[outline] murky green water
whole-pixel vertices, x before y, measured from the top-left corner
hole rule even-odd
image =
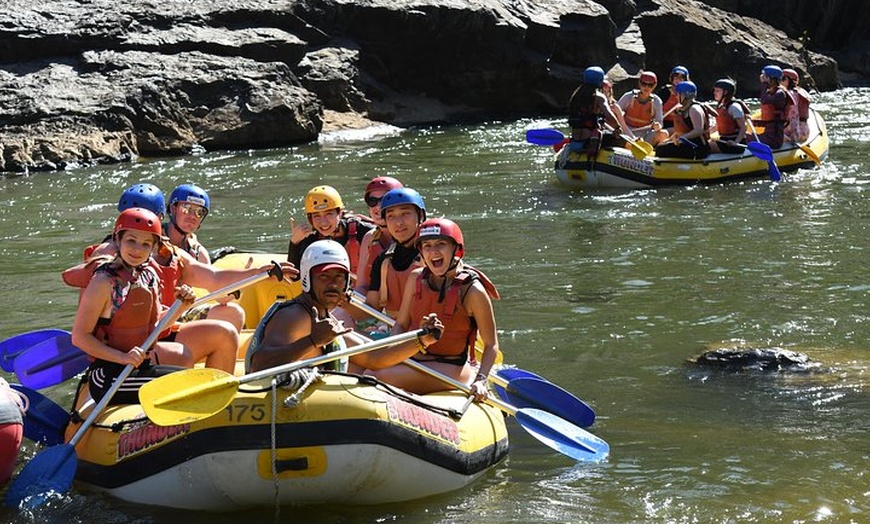
[[[592,430],[612,444],[612,455],[606,464],[579,465],[545,448],[512,422],[510,458],[466,491],[414,503],[371,508],[283,508],[281,522],[569,523],[714,522],[867,522],[870,517],[870,438],[868,376],[870,361],[867,254],[870,168],[864,144],[870,137],[870,90],[846,90],[823,95],[818,103],[832,137],[830,161],[820,168],[794,173],[778,186],[765,181],[720,187],[695,187],[636,192],[572,192],[556,186],[548,150],[523,142],[523,129],[550,125],[550,121],[528,121],[459,128],[423,130],[353,141],[353,134],[302,148],[145,161],[136,164],[0,179],[0,287],[5,310],[0,334],[3,338],[32,329],[71,326],[77,294],[62,285],[57,272],[79,260],[82,247],[103,237],[113,220],[118,194],[132,182],[151,181],[168,191],[178,183],[192,181],[208,189],[214,206],[201,235],[206,245],[284,252],[290,215],[302,221],[301,198],[310,187],[323,182],[336,186],[351,206],[362,211],[362,188],[371,176],[392,174],[423,193],[430,214],[455,218],[465,230],[468,258],[492,277],[505,297],[496,305],[501,343],[508,362],[543,375],[593,404],[599,418]],[[274,510],[218,515],[163,510],[125,504],[109,498],[75,493],[31,515],[0,512],[0,518],[19,522],[272,522]],[[755,347],[778,346],[805,352],[822,363],[824,372],[790,376],[710,373],[686,367],[685,360],[709,347],[739,340]],[[47,391],[50,397],[67,404],[71,385]]]

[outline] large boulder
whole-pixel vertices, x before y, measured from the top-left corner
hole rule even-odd
[[[704,91],[718,77],[728,75],[738,79],[743,94],[752,96],[760,67],[769,62],[793,66],[805,77],[805,84],[828,90],[839,86],[837,63],[801,42],[757,20],[690,0],[391,0],[210,0],[202,3],[159,0],[8,0],[0,10],[0,171],[60,169],[84,163],[125,161],[140,155],[181,154],[192,150],[270,147],[302,143],[317,139],[328,111],[331,121],[371,121],[364,118],[333,118],[339,112],[400,125],[470,121],[561,113],[585,66],[604,66],[620,91],[631,88],[640,69],[653,69],[663,76],[676,63],[686,64]],[[792,0],[805,18],[815,4]],[[818,32],[833,37],[835,20],[824,18],[832,29]],[[860,37],[859,26],[851,19],[845,26]]]

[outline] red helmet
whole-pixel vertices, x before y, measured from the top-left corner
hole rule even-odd
[[[444,218],[432,218],[422,222],[419,229],[418,237],[415,243],[418,247],[423,240],[441,238],[449,238],[455,242],[457,246],[456,257],[461,258],[464,253],[464,240],[462,232],[458,225],[451,220]]]
[[[639,81],[646,83],[657,84],[657,77],[655,73],[651,71],[642,71],[639,77]]]
[[[385,176],[373,178],[367,185],[364,194],[366,196],[373,191],[380,190],[388,191],[394,189],[403,188],[403,183],[393,177]]]
[[[124,230],[135,230],[150,233],[158,237],[162,236],[162,227],[159,218],[151,211],[141,208],[136,207],[127,209],[120,213],[116,220],[113,233],[115,235]]]
[[[792,79],[792,81],[796,84],[800,83],[799,82],[799,76],[796,70],[792,69],[783,69],[782,72],[782,76],[785,77]]]

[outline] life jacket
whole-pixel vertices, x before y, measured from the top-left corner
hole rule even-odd
[[[694,129],[692,121],[689,115],[691,107],[697,104],[700,106],[697,102],[693,101],[690,105],[677,111],[674,111],[674,131],[680,135],[688,133]],[[702,106],[704,132],[699,139],[692,139],[693,142],[706,143],[708,136],[709,121],[707,113]]]
[[[87,287],[96,269],[105,264],[113,260],[115,256],[109,255],[102,255],[87,260],[82,263],[67,269],[61,273],[62,280],[69,286],[79,288],[83,290]]]
[[[760,106],[760,119],[755,121],[756,124],[763,125],[785,122],[787,111],[792,99],[785,88],[781,86],[777,86],[775,91],[784,93],[786,102],[781,108],[777,108],[772,102],[762,102]]]
[[[575,130],[580,129],[587,129],[591,131],[598,131],[603,129],[604,118],[604,114],[594,112],[596,102],[597,94],[591,97],[591,103],[587,105],[580,105],[571,107],[569,112],[568,123],[571,128]]]
[[[395,268],[392,263],[392,257],[398,243],[394,242],[385,251],[380,273],[381,280],[379,291],[379,308],[385,311],[390,316],[395,317],[400,308],[404,292],[404,288],[411,272],[424,265],[419,255],[406,269],[400,271]]]
[[[740,127],[738,123],[731,115],[728,111],[733,104],[736,104],[742,108],[743,106],[737,101],[732,99],[726,104],[719,104],[716,109],[717,113],[716,117],[717,127],[720,138],[725,137],[736,137],[740,131]],[[743,109],[747,118],[750,113],[746,113],[746,109]]]
[[[169,262],[165,265],[156,261],[154,257],[151,258],[150,264],[154,269],[160,279],[162,289],[161,294],[161,303],[167,306],[171,306],[176,300],[175,293],[175,289],[180,281],[184,266],[184,259],[177,254],[178,247],[167,242],[162,242],[158,250],[158,255],[162,258],[168,258]]]
[[[346,234],[343,240],[339,239],[334,239],[343,245],[349,257],[351,272],[356,274],[358,269],[361,241],[367,232],[375,227],[374,222],[368,217],[356,214],[347,214],[341,218],[341,223],[344,227]]]
[[[411,321],[410,329],[419,329],[422,317],[435,312],[444,325],[444,329],[439,340],[427,348],[426,352],[438,356],[456,357],[466,355],[471,362],[475,363],[475,344],[478,332],[475,320],[468,313],[464,306],[463,302],[470,285],[475,281],[480,281],[491,298],[498,299],[499,295],[495,287],[487,277],[469,265],[462,262],[448,288],[442,291],[433,290],[426,282],[431,273],[427,267],[416,277],[414,299],[411,305],[410,315]]]
[[[392,242],[392,238],[388,231],[385,227],[378,227],[373,230],[370,243],[368,246],[368,256],[365,267],[357,268],[357,284],[360,285],[364,275],[366,283],[369,283],[372,267],[377,257],[387,249]]]
[[[807,91],[799,86],[794,89],[794,91],[799,120],[802,122],[808,121],[809,117],[809,106],[811,101],[811,97]]]
[[[254,354],[261,349],[265,330],[266,327],[273,317],[278,311],[287,307],[296,306],[300,306],[311,315],[312,320],[316,320],[313,313],[312,308],[313,303],[308,294],[305,293],[295,298],[281,302],[275,302],[266,312],[252,334],[245,358],[245,367],[246,373],[250,372],[252,359]],[[322,365],[321,368],[336,371],[347,372],[348,358],[338,360]],[[345,346],[343,337],[337,337],[334,341],[321,348],[324,354],[342,350]]]
[[[119,271],[107,263],[96,268],[95,272],[105,272],[113,278],[111,318],[100,317],[92,335],[107,345],[121,351],[128,352],[133,348],[142,344],[151,332],[156,324],[160,307],[160,283],[159,278],[152,266],[144,265],[135,277],[130,271]]]
[[[651,95],[645,102],[640,101],[638,97],[640,92],[639,90],[635,90],[628,107],[624,112],[624,117],[627,125],[632,128],[642,127],[650,124],[653,122],[655,114],[654,115],[653,99]]]
[[[199,254],[206,248],[199,242],[195,233],[185,233],[171,223],[167,222],[162,224],[163,235],[167,238],[169,237],[169,230],[170,226],[174,227],[185,236],[187,246],[175,246],[188,252],[194,259],[199,260]]]
[[[671,109],[676,106],[678,102],[676,94],[669,91],[669,95],[663,102],[663,113],[667,113]],[[669,114],[663,118],[664,122],[675,122],[674,111]]]

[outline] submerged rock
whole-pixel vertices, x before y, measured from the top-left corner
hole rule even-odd
[[[806,354],[776,347],[768,348],[739,348],[723,348],[707,351],[688,361],[696,365],[730,371],[790,372],[806,372],[818,368],[820,364],[809,358]]]

